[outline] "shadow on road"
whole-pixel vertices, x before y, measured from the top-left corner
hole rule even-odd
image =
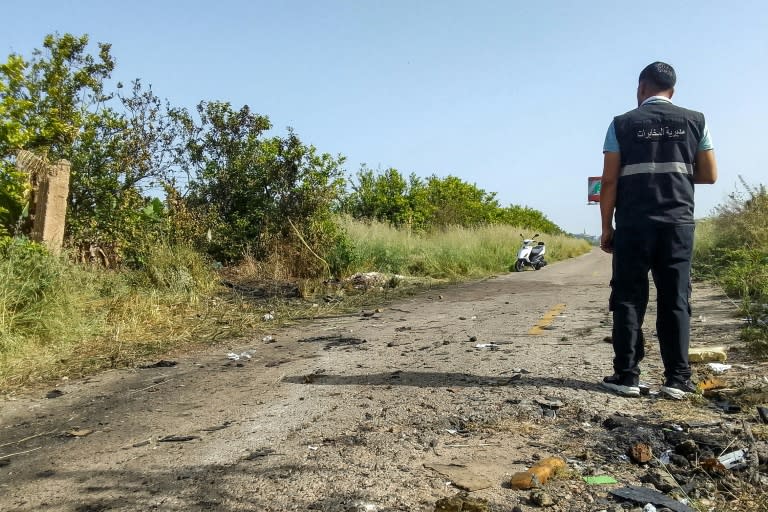
[[[571,389],[578,389],[613,394],[610,390],[600,387],[599,383],[567,378],[546,377],[521,374],[506,376],[482,376],[464,373],[452,372],[436,372],[394,371],[392,372],[353,375],[315,374],[284,377],[281,381],[294,384],[335,385],[396,386],[429,387],[497,387],[503,386],[516,387],[553,387]]]
[[[150,468],[143,472],[127,470],[69,471],[64,470],[48,471],[45,478],[60,481],[62,491],[59,497],[43,503],[19,499],[7,501],[0,495],[0,510],[14,510],[19,512],[66,511],[79,512],[138,511],[161,510],[171,512],[212,512],[302,510],[332,511],[357,510],[356,503],[374,502],[375,498],[364,491],[336,493],[332,487],[318,486],[314,493],[285,493],[281,489],[299,487],[302,482],[314,483],[332,481],[339,477],[340,468],[325,468],[315,463],[267,463],[263,461],[246,461],[228,464],[205,464],[197,466],[169,467],[160,469]],[[393,508],[379,507],[380,512],[395,512]],[[27,479],[15,479],[33,481],[42,477],[29,475]]]

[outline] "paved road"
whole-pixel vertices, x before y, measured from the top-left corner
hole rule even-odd
[[[433,510],[436,499],[454,494],[467,475],[436,471],[425,466],[459,464],[482,489],[472,494],[490,501],[492,510],[508,510],[527,496],[503,486],[511,474],[529,466],[538,456],[610,449],[603,439],[598,419],[616,411],[660,419],[674,413],[665,400],[620,398],[602,390],[596,383],[610,372],[611,348],[603,340],[610,332],[607,302],[610,257],[597,251],[544,269],[427,291],[383,306],[377,315],[326,319],[290,328],[276,335],[277,343],[264,345],[259,339],[236,350],[257,349],[254,358],[238,364],[226,359],[227,346],[179,359],[176,367],[112,371],[60,386],[65,395],[54,399],[30,397],[0,403],[0,510],[39,511],[166,510],[170,511],[309,510]],[[736,337],[731,307],[711,289],[695,289],[695,314],[708,319],[695,325],[696,342],[729,341]],[[553,510],[583,510],[602,499],[598,491],[576,488],[572,481],[553,490],[559,501]],[[662,378],[657,347],[650,348],[643,379],[657,386]],[[686,404],[688,415],[706,417],[711,413]],[[645,333],[652,340],[652,309]]]

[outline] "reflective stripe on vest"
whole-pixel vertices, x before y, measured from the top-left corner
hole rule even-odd
[[[680,162],[646,162],[626,165],[620,170],[620,177],[643,174],[677,173],[691,175],[693,174],[693,165]]]

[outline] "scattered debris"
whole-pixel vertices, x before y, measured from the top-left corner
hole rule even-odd
[[[636,422],[635,420],[629,417],[618,415],[620,414],[616,414],[609,417],[603,421],[603,426],[608,430],[613,430],[617,428],[631,428],[635,426]]]
[[[275,316],[275,315],[274,311],[270,311],[270,312],[263,315],[262,318],[263,321],[270,321],[274,320]]]
[[[724,380],[718,377],[711,377],[701,381],[697,384],[697,388],[702,392],[726,388],[728,384]]]
[[[263,448],[252,451],[243,459],[250,461],[256,460],[275,454],[274,450],[270,448]]]
[[[250,360],[252,357],[254,353],[254,351],[246,351],[239,354],[232,352],[231,352],[227,354],[227,358],[234,361],[246,360]]]
[[[768,407],[762,406],[757,406],[757,410],[762,422],[768,424]]]
[[[436,471],[450,480],[454,486],[460,489],[471,492],[491,487],[494,484],[489,480],[470,471],[464,465],[454,464],[425,464],[424,467]]]
[[[560,408],[564,405],[562,401],[554,399],[536,398],[535,402],[543,408],[556,410]]]
[[[324,335],[322,336],[316,336],[300,339],[297,341],[301,343],[307,343],[322,342],[326,343],[324,350],[329,350],[336,347],[341,347],[358,346],[367,343],[367,340],[358,338],[339,335]]]
[[[67,437],[73,437],[78,438],[87,436],[94,432],[92,429],[87,429],[73,428],[63,433],[63,435]]]
[[[652,504],[656,506],[662,506],[670,509],[675,512],[697,512],[693,508],[679,501],[673,499],[657,491],[643,487],[631,486],[611,490],[610,493],[615,496],[621,498],[640,504]]]
[[[565,461],[558,457],[548,457],[538,462],[526,471],[516,473],[511,477],[510,484],[514,489],[528,489],[545,484],[551,477],[561,470],[565,469],[566,465]]]
[[[722,421],[720,420],[699,421],[693,420],[688,420],[684,422],[684,423],[687,428],[692,429],[703,428],[714,427],[722,425]]]
[[[262,337],[262,342],[267,343],[273,343],[276,341],[273,336],[269,335]]]
[[[732,469],[736,470],[741,469],[747,467],[746,455],[748,450],[744,449],[740,449],[723,455],[718,457],[718,461],[722,464],[725,469]]]
[[[160,360],[154,363],[139,366],[140,369],[159,368],[163,368],[174,367],[178,364],[176,361],[166,360]]]
[[[594,476],[584,476],[583,479],[588,485],[605,485],[618,484],[617,480],[613,477],[608,475],[596,475]]]
[[[158,442],[185,442],[195,440],[199,440],[200,438],[199,436],[189,435],[170,435],[158,439]]]
[[[715,374],[719,374],[729,370],[732,368],[732,365],[725,364],[721,363],[716,363],[712,362],[714,363],[709,363],[707,364],[708,368],[712,370]]]
[[[368,272],[364,273],[357,273],[348,278],[346,281],[356,289],[365,289],[382,286],[391,281],[396,281],[399,276],[392,276],[391,278],[384,274],[379,272]]]
[[[669,492],[679,487],[678,482],[666,471],[656,470],[652,470],[640,478],[640,481],[644,483],[648,483],[652,485],[658,490],[662,492]]]
[[[641,464],[645,464],[651,461],[653,457],[652,449],[648,444],[644,443],[634,443],[629,449],[627,453],[631,460],[636,463]]]
[[[487,501],[482,499],[474,498],[462,493],[454,496],[443,498],[437,501],[435,505],[434,512],[488,512],[489,510]]]
[[[64,392],[58,389],[54,389],[50,391],[45,395],[47,399],[52,399],[60,397],[65,394],[64,393]]]
[[[534,504],[540,507],[549,507],[554,505],[555,503],[551,496],[542,490],[533,490],[529,496],[529,500]]]
[[[722,347],[709,347],[705,348],[689,348],[689,361],[693,363],[696,362],[702,363],[711,362],[725,362],[727,359],[726,349]]]
[[[722,400],[718,401],[714,401],[714,405],[721,409],[724,412],[728,414],[735,414],[741,412],[742,409],[740,405],[734,403],[728,400]]]
[[[675,446],[674,451],[676,454],[688,457],[695,456],[698,452],[698,447],[696,443],[692,439],[688,439],[680,443]]]
[[[501,346],[497,344],[492,342],[490,343],[486,343],[476,344],[474,348],[481,349],[498,350]]]
[[[234,423],[231,421],[227,420],[222,423],[222,424],[202,429],[201,430],[201,431],[206,432],[212,432],[222,430],[232,425]]]
[[[354,504],[356,512],[378,512],[378,506],[374,503],[358,501]]]

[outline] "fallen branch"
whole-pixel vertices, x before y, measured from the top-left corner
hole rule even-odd
[[[129,391],[128,394],[129,396],[133,394],[148,390],[171,381],[174,379],[165,379],[165,380],[153,384],[144,388]]]
[[[499,446],[499,443],[482,443],[474,445],[464,444],[455,444],[443,445],[444,448],[461,448],[476,447]]]
[[[37,434],[21,439],[20,440],[7,443],[0,445],[0,448],[11,445],[15,444],[19,444],[26,441],[42,436],[46,435],[51,434],[58,431],[58,429],[55,429],[48,432],[41,433]]]
[[[14,453],[13,453],[1,456],[0,455],[0,460],[1,460],[12,457],[18,455],[20,455],[28,453],[33,452],[42,448],[42,446],[28,450]]]

